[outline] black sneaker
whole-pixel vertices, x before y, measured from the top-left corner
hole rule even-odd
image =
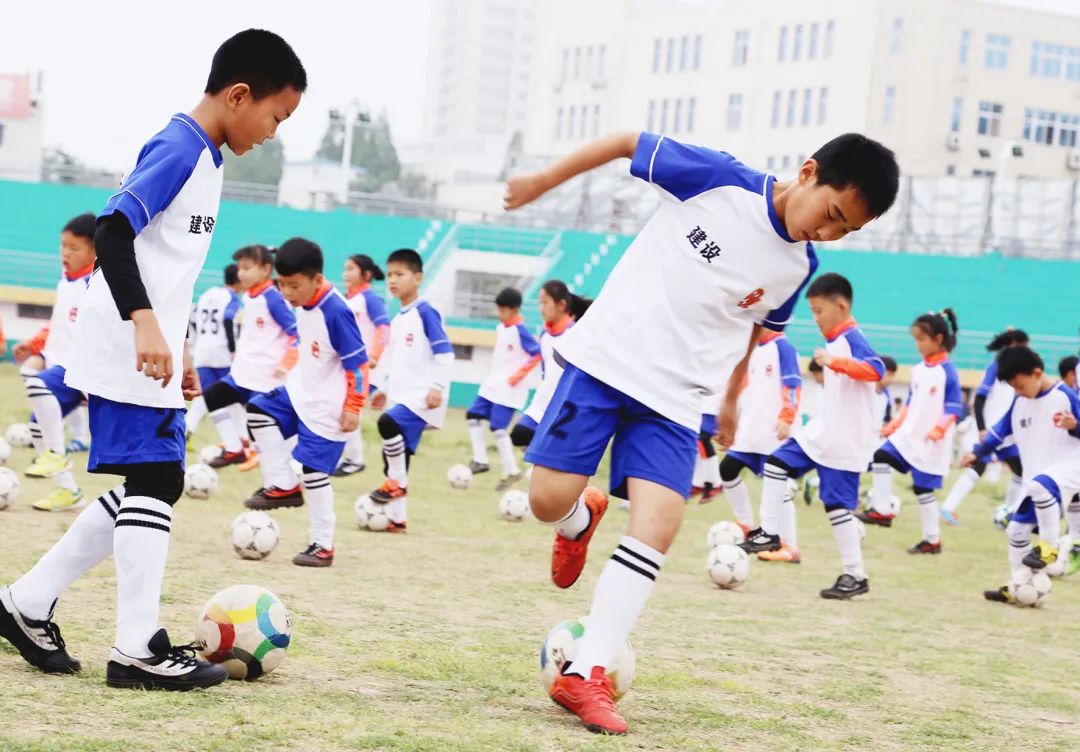
[[[1041,543],[1032,548],[1022,559],[1023,564],[1034,571],[1038,571],[1044,569],[1048,564],[1053,563],[1057,560],[1057,552],[1047,544]]]
[[[65,645],[58,626],[48,618],[41,620],[30,619],[19,612],[12,601],[9,588],[0,586],[0,635],[8,640],[19,652],[26,661],[45,673],[77,673],[82,666],[79,661],[66,652]]]
[[[926,540],[922,540],[907,550],[908,554],[940,554],[942,551],[942,545],[940,541],[933,543]]]
[[[802,485],[802,493],[804,504],[808,506],[813,505],[815,493],[815,486],[809,482],[809,478],[804,478]]]
[[[1009,590],[1008,585],[1004,585],[997,589],[984,591],[983,598],[989,601],[1009,604],[1015,602]]]
[[[518,474],[509,475],[500,479],[496,484],[495,491],[503,491],[509,489],[521,480],[522,476],[519,472]]]
[[[362,463],[356,463],[350,460],[344,460],[334,471],[332,475],[336,477],[346,477],[363,471],[366,469],[366,465]]]
[[[747,533],[745,540],[737,545],[747,553],[770,552],[779,550],[781,547],[781,540],[779,535],[766,533],[761,527],[759,527]]]
[[[293,564],[298,566],[313,567],[319,568],[333,566],[334,550],[324,548],[315,543],[311,543],[305,550],[295,555],[292,560]]]
[[[273,486],[261,488],[251,497],[244,501],[244,507],[255,510],[271,510],[286,507],[300,507],[304,505],[303,495],[300,486],[298,485],[292,489],[281,489]]]
[[[469,465],[469,469],[474,475],[486,472],[490,470],[489,464],[476,462],[475,460],[470,460]]]
[[[142,659],[132,658],[113,648],[107,667],[107,683],[110,687],[119,688],[173,691],[182,691],[219,685],[228,678],[228,671],[222,665],[199,660],[196,656],[201,646],[196,644],[172,646],[166,631],[163,627],[155,633],[147,645],[153,657]]]
[[[860,580],[849,574],[846,573],[841,575],[831,587],[820,591],[821,597],[825,599],[849,599],[855,596],[869,592],[869,586],[868,579],[864,579]]]

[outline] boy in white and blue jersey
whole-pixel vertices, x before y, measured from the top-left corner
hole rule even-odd
[[[505,288],[496,296],[495,305],[500,322],[496,329],[491,368],[475,399],[466,412],[473,453],[469,468],[475,474],[489,471],[485,432],[482,421],[488,421],[503,468],[503,476],[496,486],[496,491],[504,490],[520,480],[521,474],[514,457],[513,446],[508,429],[515,412],[524,408],[528,397],[528,387],[524,380],[530,371],[541,363],[541,346],[528,330],[520,313],[522,295],[517,289]]]
[[[323,274],[323,253],[317,244],[301,238],[294,238],[281,245],[274,258],[281,294],[296,308],[298,364],[290,372],[285,385],[253,398],[248,405],[248,427],[259,448],[264,486],[244,503],[248,508],[262,510],[304,505],[306,495],[311,530],[309,546],[292,559],[299,566],[324,567],[332,565],[334,554],[334,498],[330,477],[340,461],[348,436],[359,424],[359,413],[366,400],[369,385],[366,350],[352,310]],[[302,464],[303,494],[289,460],[286,439],[298,438],[291,456]]]
[[[46,672],[73,673],[81,664],[68,654],[52,615],[56,600],[76,578],[112,554],[116,562],[117,586],[116,638],[107,668],[107,683],[114,687],[177,690],[216,685],[228,678],[223,667],[197,660],[188,646],[173,646],[158,622],[161,589],[168,549],[173,505],[181,496],[184,480],[184,400],[199,395],[197,375],[186,352],[185,340],[193,291],[217,223],[222,181],[221,145],[240,155],[276,133],[277,125],[293,113],[307,84],[304,69],[288,44],[270,31],[248,30],[232,36],[216,51],[203,97],[190,114],[178,114],[144,146],[135,165],[101,212],[95,238],[98,264],[79,309],[74,342],[67,365],[66,383],[88,394],[92,437],[89,471],[123,476],[124,482],[84,509],[60,541],[30,571],[9,588],[0,588],[0,634],[14,644],[28,662]]]
[[[236,348],[236,341],[238,333],[237,317],[241,309],[240,294],[243,290],[238,277],[238,266],[230,263],[224,270],[224,284],[210,288],[199,297],[193,313],[192,332],[190,339],[194,340],[192,355],[201,388],[204,392],[228,374]],[[189,435],[195,432],[208,411],[204,397],[200,396],[192,400],[185,419],[186,430]]]
[[[1078,377],[1077,370],[1080,365],[1080,358],[1074,355],[1070,355],[1063,358],[1059,361],[1058,366],[1059,377],[1064,384],[1075,392],[1080,393],[1080,386],[1078,386]]]
[[[838,239],[888,209],[896,194],[899,173],[891,151],[855,133],[836,138],[803,164],[796,179],[786,184],[746,166],[729,155],[646,132],[610,136],[582,147],[541,173],[510,180],[505,205],[518,208],[577,174],[620,157],[631,158],[631,173],[657,187],[661,205],[616,265],[588,313],[559,343],[558,352],[568,364],[525,459],[536,464],[529,496],[535,517],[557,527],[551,572],[558,587],[570,587],[584,566],[588,543],[607,506],[607,498],[595,488],[582,495],[610,440],[628,479],[630,529],[597,582],[588,629],[575,659],[554,682],[550,696],[594,730],[624,734],[627,725],[616,711],[604,670],[629,634],[648,597],[681,520],[693,472],[696,439],[706,398],[724,393],[717,433],[722,444],[729,444],[735,429],[736,406],[750,352],[763,328],[782,330],[790,318],[798,293],[818,264],[808,241]],[[641,363],[649,364],[648,378],[641,375]]]

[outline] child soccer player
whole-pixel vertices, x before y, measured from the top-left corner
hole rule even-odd
[[[882,379],[875,387],[875,413],[880,419],[882,428],[893,419],[892,396],[889,388],[892,384],[898,370],[898,365],[895,359],[889,356],[880,356],[885,367],[885,374]]]
[[[368,353],[370,367],[375,368],[386,345],[389,333],[389,321],[384,300],[371,289],[371,280],[384,280],[385,274],[368,255],[357,254],[346,258],[343,275],[347,290],[346,300],[349,308],[353,311]],[[333,474],[339,477],[352,475],[365,469],[362,430],[358,427],[348,438],[341,462]]]
[[[238,276],[237,264],[229,264],[224,271],[224,284],[210,288],[201,295],[195,307],[194,316],[192,358],[196,368],[201,388],[204,392],[228,375],[236,348],[236,337],[238,333],[235,321],[242,304],[238,294],[244,290]],[[200,396],[195,398],[188,409],[185,421],[187,435],[193,434],[208,411],[204,398]]]
[[[917,317],[911,328],[916,347],[923,359],[912,368],[907,405],[880,432],[886,440],[874,454],[871,468],[873,484],[870,509],[857,515],[864,523],[890,527],[895,514],[890,505],[892,493],[892,470],[911,474],[914,492],[919,504],[923,539],[907,550],[911,554],[940,554],[942,549],[935,491],[942,487],[944,475],[948,472],[952,455],[955,426],[964,409],[958,374],[948,355],[955,348],[958,328],[956,316],[951,308],[939,312],[930,312]]]
[[[296,340],[296,315],[272,279],[274,257],[271,250],[261,245],[251,245],[239,249],[232,255],[238,266],[239,281],[246,290],[242,299],[244,322],[234,358],[228,374],[206,391],[205,401],[222,442],[221,454],[208,464],[215,469],[238,463],[242,470],[249,459],[244,450],[240,430],[247,422],[246,416],[239,422],[235,414],[236,408],[247,404],[256,395],[270,392],[282,385],[297,359]]]
[[[275,265],[282,294],[296,309],[299,357],[284,386],[253,398],[248,405],[248,427],[259,448],[264,487],[244,503],[248,508],[262,510],[303,505],[307,496],[311,534],[309,546],[292,559],[296,566],[331,567],[334,555],[334,498],[329,476],[337,467],[347,439],[359,424],[359,413],[366,400],[369,385],[366,351],[352,310],[323,275],[323,255],[318,245],[300,237],[285,241],[276,253]],[[298,436],[292,455],[302,466],[303,495],[290,464],[286,440]],[[268,493],[270,488],[284,493]]]
[[[874,386],[884,375],[884,364],[871,347],[851,314],[853,292],[850,282],[839,274],[825,273],[811,282],[806,295],[814,318],[828,344],[814,353],[814,360],[824,367],[824,384],[819,414],[765,460],[763,474],[761,527],[749,533],[741,547],[749,553],[780,551],[783,545],[782,530],[795,528],[793,505],[784,503],[788,478],[797,478],[813,468],[818,472],[820,497],[832,526],[844,570],[833,586],[819,592],[824,599],[847,599],[870,590],[862,559],[861,540],[852,512],[857,507],[860,472],[866,468],[872,452],[872,438],[880,429],[874,410]]]
[[[586,317],[564,336],[557,351],[568,364],[525,458],[535,464],[529,498],[536,518],[556,528],[551,576],[558,587],[569,587],[580,577],[590,540],[608,505],[603,492],[585,487],[611,440],[626,477],[630,504],[629,530],[597,581],[587,629],[575,660],[564,668],[551,689],[551,698],[575,714],[593,731],[620,734],[628,729],[613,703],[611,682],[603,670],[632,629],[649,596],[682,519],[693,472],[696,439],[707,397],[724,394],[718,425],[718,441],[725,446],[733,439],[738,395],[760,327],[780,332],[790,317],[798,292],[817,266],[809,241],[838,239],[886,211],[896,195],[898,169],[891,151],[862,135],[844,134],[825,145],[801,166],[796,178],[785,184],[745,166],[730,155],[645,132],[612,135],[583,146],[540,173],[510,180],[505,205],[515,209],[580,173],[620,157],[631,159],[631,173],[657,187],[661,205],[616,265]]]
[[[530,371],[541,362],[541,346],[528,330],[520,313],[522,295],[517,289],[505,288],[497,296],[495,302],[500,323],[496,328],[496,337],[490,372],[480,388],[478,395],[466,413],[473,453],[469,466],[474,474],[488,471],[486,442],[482,421],[487,420],[491,429],[504,471],[503,477],[496,485],[496,491],[505,490],[521,479],[521,474],[514,457],[513,446],[508,430],[515,411],[524,408],[528,395],[528,387],[524,380]]]
[[[186,352],[185,339],[193,291],[215,229],[222,184],[220,147],[227,144],[237,156],[276,134],[277,126],[294,112],[306,87],[306,72],[287,42],[269,31],[247,30],[230,37],[215,53],[204,96],[189,114],[178,114],[144,146],[135,165],[101,213],[94,239],[101,273],[93,273],[80,306],[72,348],[68,358],[66,384],[88,394],[92,441],[88,465],[91,472],[122,475],[123,482],[84,509],[58,543],[25,575],[9,587],[0,588],[0,633],[34,666],[48,673],[77,673],[81,664],[69,654],[52,615],[57,599],[75,579],[113,553],[117,573],[116,638],[107,667],[107,683],[113,687],[178,690],[217,685],[229,676],[223,667],[196,659],[192,645],[174,646],[158,621],[161,589],[168,549],[173,505],[181,496],[184,483],[184,400],[198,395],[197,375]]]
[[[380,362],[380,390],[374,394],[372,405],[378,409],[390,404],[377,423],[382,442],[385,478],[382,485],[370,493],[370,498],[377,503],[386,504],[391,523],[386,532],[405,533],[407,528],[407,494],[410,459],[417,451],[423,431],[427,428],[442,428],[447,411],[451,369],[454,358],[453,349],[438,311],[418,295],[423,276],[422,257],[413,249],[397,249],[389,255],[386,265],[387,286],[390,294],[399,300],[401,307],[391,323],[389,343]]]
[[[1024,566],[1039,570],[1057,560],[1062,506],[1080,491],[1080,402],[1075,393],[1062,383],[1056,383],[1044,372],[1042,359],[1024,344],[1002,350],[996,360],[998,377],[1008,383],[1017,394],[1012,406],[973,451],[961,457],[961,464],[969,467],[980,460],[984,462],[1010,437],[1014,439],[1025,473],[1025,491],[1016,508],[1010,508],[1010,520],[1006,529],[1009,540],[1009,570]],[[1066,509],[1069,533],[1075,537],[1080,532],[1080,504],[1072,503]],[[1007,585],[984,593],[986,600],[1011,603],[1012,598]],[[1031,546],[1031,535],[1036,524],[1043,544],[1037,550]]]
[[[38,355],[47,367],[42,370],[24,371],[24,384],[33,411],[31,432],[38,455],[24,473],[31,478],[55,478],[57,489],[34,503],[33,508],[45,511],[58,511],[75,507],[82,501],[83,493],[74,479],[64,440],[64,418],[80,408],[84,398],[82,392],[65,384],[66,364],[74,341],[77,314],[93,269],[96,256],[93,238],[96,220],[93,214],[82,214],[69,221],[61,232],[61,256],[63,275],[56,288],[56,296],[48,326],[27,342],[20,342],[12,349],[16,362],[25,362]]]
[[[1080,364],[1080,359],[1076,356],[1066,356],[1059,361],[1058,368],[1060,378],[1063,383],[1075,392],[1080,392],[1078,385],[1077,369]]]

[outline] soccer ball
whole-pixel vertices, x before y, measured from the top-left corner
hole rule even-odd
[[[378,503],[372,500],[368,494],[363,494],[355,501],[354,510],[358,524],[361,529],[368,529],[375,532],[385,531],[389,526],[390,519],[387,513],[387,505]]]
[[[18,497],[20,489],[20,481],[18,475],[13,471],[5,467],[0,467],[0,510],[7,508],[11,502],[15,501]]]
[[[498,504],[499,512],[503,519],[513,522],[519,522],[531,516],[531,510],[529,502],[528,494],[523,491],[517,490],[510,490],[501,497]]]
[[[729,521],[720,521],[711,526],[707,533],[707,544],[711,549],[721,545],[737,545],[745,540],[745,536],[742,530],[736,523]]]
[[[472,471],[465,465],[461,464],[457,464],[450,467],[447,473],[447,478],[449,483],[452,488],[462,490],[469,488],[473,476]]]
[[[254,585],[235,585],[219,592],[207,602],[196,626],[196,639],[206,660],[224,665],[231,678],[253,680],[275,669],[284,659],[291,637],[291,617],[283,603],[270,591]]]
[[[279,528],[275,520],[263,511],[249,511],[241,514],[234,519],[231,525],[231,538],[234,550],[242,559],[260,560],[266,558],[274,549],[279,541]]]
[[[1005,530],[1007,527],[1010,520],[1010,515],[1008,505],[1005,503],[1001,503],[995,510],[993,517],[993,522],[994,526],[1001,530]]]
[[[1036,607],[1041,606],[1049,595],[1052,587],[1050,577],[1044,572],[1034,572],[1026,567],[1020,567],[1012,571],[1010,579],[1009,589],[1014,599],[1016,605],[1023,607]]]
[[[32,445],[32,438],[29,426],[24,423],[15,423],[9,425],[5,433],[5,440],[13,447],[28,447]]]
[[[723,589],[735,589],[747,581],[749,573],[749,558],[744,550],[734,545],[720,545],[713,548],[708,555],[706,567],[707,572],[712,581]]]
[[[184,488],[185,492],[189,497],[197,499],[207,499],[216,491],[218,484],[218,476],[214,469],[204,464],[193,464],[186,469],[185,473]]]
[[[10,457],[12,448],[6,439],[0,437],[0,465],[5,465]]]
[[[221,447],[217,445],[208,445],[201,448],[198,453],[199,462],[203,464],[208,464],[221,455],[223,451]]]
[[[587,616],[561,622],[550,631],[541,647],[540,656],[541,679],[545,688],[549,693],[564,664],[574,659],[579,643],[587,627]],[[631,687],[636,673],[636,664],[635,655],[631,644],[628,639],[617,650],[611,665],[607,667],[606,672],[611,679],[614,687],[615,701],[620,700]]]

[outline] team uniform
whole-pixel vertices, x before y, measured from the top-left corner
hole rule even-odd
[[[531,442],[537,428],[550,402],[563,371],[563,365],[556,356],[555,349],[559,339],[574,323],[573,319],[568,318],[563,326],[556,326],[546,323],[539,336],[540,353],[541,381],[528,405],[511,432],[511,439],[514,446],[527,447]]]
[[[369,351],[369,357],[373,362],[377,362],[385,348],[390,323],[384,300],[372,290],[370,284],[366,283],[347,290],[346,303],[353,312],[363,340]],[[350,470],[360,471],[365,467],[362,432],[359,427],[348,438],[341,466],[346,470],[345,475]]]
[[[236,321],[241,308],[241,298],[229,287],[223,285],[210,288],[199,297],[192,314],[191,335],[191,356],[198,374],[201,389],[205,392],[228,374],[236,347],[237,326]],[[186,429],[189,434],[194,433],[207,411],[204,398],[200,396],[193,400],[186,417]]]

